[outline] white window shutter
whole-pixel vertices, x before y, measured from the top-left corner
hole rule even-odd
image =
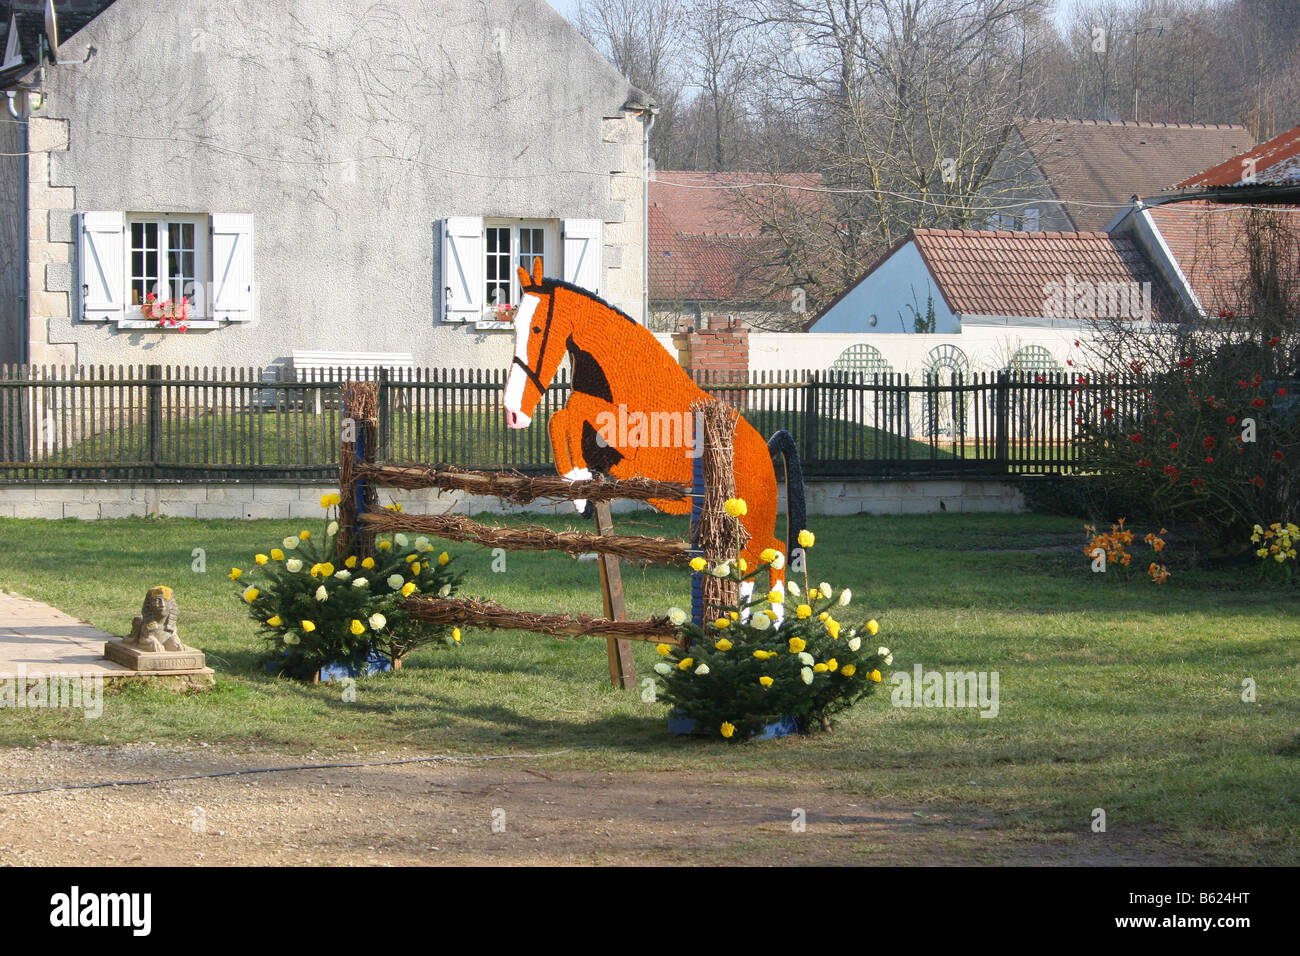
[[[563,232],[563,273],[565,281],[581,287],[597,295],[601,294],[603,274],[602,263],[603,241],[603,221],[590,219],[565,219],[562,224]]]
[[[442,222],[441,277],[442,320],[448,322],[471,322],[481,319],[485,292],[484,270],[485,266],[484,227],[482,217],[449,217]]]
[[[239,322],[251,321],[254,316],[253,274],[254,260],[253,216],[249,214],[212,214],[212,318]]]
[[[81,318],[86,321],[119,321],[124,317],[125,299],[124,212],[95,211],[82,213],[78,265],[78,286],[81,296]]]

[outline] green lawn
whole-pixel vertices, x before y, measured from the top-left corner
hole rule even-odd
[[[114,694],[97,721],[60,711],[0,710],[0,745],[33,745],[52,738],[93,742],[202,740],[289,751],[406,748],[413,752],[503,753],[580,748],[554,765],[582,769],[729,770],[756,780],[808,775],[864,799],[996,816],[1031,839],[1087,827],[1093,808],[1105,808],[1111,826],[1145,826],[1210,861],[1296,864],[1300,859],[1300,626],[1296,589],[1259,589],[1250,570],[1213,573],[1178,568],[1166,587],[1089,573],[1084,555],[1004,550],[1083,541],[1078,522],[1034,516],[952,515],[817,519],[811,574],[854,589],[857,610],[882,622],[880,641],[895,650],[894,670],[998,670],[1001,714],[984,720],[973,710],[892,708],[886,694],[864,702],[830,734],[738,745],[668,736],[664,706],[609,687],[603,640],[563,641],[522,633],[468,633],[464,648],[417,652],[401,672],[360,682],[356,703],[343,703],[338,688],[271,679],[256,665],[257,640],[224,572],[302,526],[288,523],[130,519],[89,523],[0,520],[0,586],[56,605],[113,632],[125,633],[147,587],[168,582],[178,591],[183,639],[204,649],[219,675],[215,691],[188,695],[135,687]],[[505,574],[493,574],[489,552],[453,544],[471,574],[467,589],[522,609],[600,612],[596,566],[553,554],[511,554]],[[624,568],[631,615],[643,616],[689,602],[687,578],[678,570]],[[620,531],[680,534],[685,521],[639,513],[620,520]],[[655,651],[637,646],[638,671],[648,673]],[[194,548],[206,549],[207,573],[191,571]],[[1255,703],[1241,700],[1246,678],[1258,687]],[[1166,558],[1191,551],[1172,537]]]

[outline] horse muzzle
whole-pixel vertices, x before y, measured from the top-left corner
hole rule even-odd
[[[528,427],[531,422],[531,417],[517,410],[508,408],[506,410],[506,418],[508,426],[513,429],[523,429]]]

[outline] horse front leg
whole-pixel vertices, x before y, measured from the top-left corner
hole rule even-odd
[[[583,455],[581,417],[574,414],[566,407],[553,413],[548,424],[548,430],[552,445],[557,472],[568,481],[586,480],[592,478],[592,473],[587,466]],[[587,508],[587,499],[576,499],[572,502],[578,512],[585,515]]]

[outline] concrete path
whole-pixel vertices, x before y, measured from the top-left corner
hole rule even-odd
[[[117,637],[42,603],[8,592],[0,591],[0,675],[17,675],[20,667],[30,677],[60,673],[81,675],[124,676],[135,673],[131,669],[103,658],[104,642]]]

